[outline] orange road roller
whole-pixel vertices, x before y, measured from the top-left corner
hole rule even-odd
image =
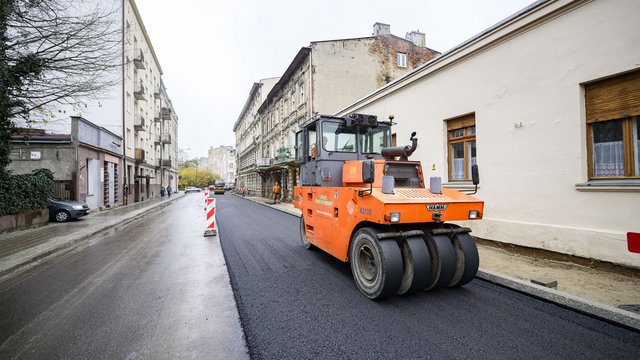
[[[300,166],[300,185],[294,188],[294,206],[301,210],[300,233],[302,245],[309,250],[318,248],[345,262],[350,262],[354,280],[361,293],[371,299],[464,285],[475,277],[479,264],[478,250],[469,229],[448,223],[449,221],[478,220],[482,218],[484,202],[458,190],[442,188],[438,178],[432,178],[427,189],[420,162],[407,159],[417,149],[417,139],[414,132],[410,139],[411,145],[391,147],[392,116],[386,121],[378,121],[374,115],[353,114],[345,117],[317,116],[301,125],[301,129],[296,135],[296,161]],[[477,190],[478,178],[477,165],[472,165],[472,178]]]

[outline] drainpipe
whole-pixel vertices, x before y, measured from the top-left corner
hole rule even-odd
[[[309,105],[310,113],[309,118],[312,118],[314,113],[313,104],[313,76],[312,57],[312,53],[313,49],[312,47],[309,53],[309,85],[310,83],[309,90],[309,95],[310,107]]]

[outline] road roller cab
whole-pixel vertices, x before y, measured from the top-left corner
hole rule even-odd
[[[402,295],[421,291],[462,285],[472,280],[477,272],[479,260],[476,245],[468,229],[447,222],[482,219],[483,202],[464,193],[451,189],[441,189],[437,181],[428,190],[420,162],[408,160],[417,147],[418,140],[414,132],[410,138],[411,145],[391,147],[391,129],[393,118],[382,122],[372,115],[353,114],[346,117],[318,116],[303,124],[296,136],[296,161],[300,166],[300,185],[294,188],[294,206],[301,210],[300,235],[303,246],[308,249],[318,248],[345,262],[349,260],[357,287],[367,298],[376,299],[395,294]],[[477,166],[473,166],[474,184],[478,183]]]

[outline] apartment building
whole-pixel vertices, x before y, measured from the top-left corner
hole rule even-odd
[[[163,122],[168,121],[160,115],[163,108],[163,99],[167,102],[166,91],[163,95],[161,83],[162,69],[134,0],[124,0],[124,75],[123,79],[124,99],[125,106],[123,120],[125,173],[124,178],[125,189],[124,202],[128,203],[142,201],[159,195],[163,180],[163,152],[165,145],[172,146],[170,137],[163,138]]]
[[[205,165],[206,169],[213,174],[217,175],[228,184],[234,184],[235,180],[235,164],[236,150],[231,146],[220,146],[216,148],[211,147],[208,151],[208,156]]]
[[[235,136],[236,159],[235,164],[235,171],[236,175],[235,184],[236,188],[257,193],[261,193],[262,189],[262,183],[260,175],[256,172],[258,159],[262,157],[262,145],[261,141],[262,135],[262,129],[259,119],[256,115],[259,107],[265,100],[267,95],[278,81],[278,77],[261,79],[252,85],[249,95],[241,112],[233,128]]]
[[[310,46],[301,48],[280,78],[279,77],[268,92],[258,83],[254,84],[244,109],[234,127],[238,157],[238,187],[246,187],[266,195],[276,181],[282,183],[283,201],[291,201],[293,188],[298,178],[298,166],[293,162],[295,136],[298,126],[315,114],[331,114],[368,93],[408,73],[415,68],[437,56],[438,52],[425,47],[425,34],[413,30],[403,38],[391,34],[391,28],[389,24],[375,23],[373,29],[373,36],[359,38],[311,42]],[[259,88],[263,98],[257,96]]]
[[[297,166],[294,162],[295,133],[299,130],[299,125],[316,114],[331,114],[378,88],[399,78],[421,65],[437,56],[438,52],[425,47],[425,34],[415,31],[408,33],[405,38],[392,35],[388,24],[376,23],[373,28],[373,36],[360,38],[311,42],[310,46],[301,48],[283,74],[267,95],[257,110],[256,116],[260,127],[260,141],[261,147],[255,171],[259,176],[261,183],[262,195],[266,196],[274,182],[278,181],[282,187],[283,201],[291,201],[293,189],[299,176]]]
[[[114,182],[118,183],[116,196],[110,196],[115,202],[109,206],[123,205],[159,196],[161,187],[170,185],[177,189],[177,136],[178,118],[162,80],[163,71],[134,0],[111,0],[105,1],[89,0],[97,5],[118,10],[110,14],[113,25],[122,29],[122,66],[114,69],[108,76],[116,80],[115,84],[110,87],[96,100],[90,100],[78,105],[58,105],[52,113],[60,115],[59,119],[35,127],[48,132],[68,134],[72,131],[72,118],[82,118],[122,138],[122,149],[118,152],[122,162],[110,162],[115,165],[113,172],[117,177]],[[89,181],[96,182],[84,176],[84,184],[77,184],[79,197],[82,193],[81,189],[89,188]],[[89,154],[84,165],[97,164],[99,157]],[[68,176],[56,180],[69,181]],[[98,201],[96,206],[103,206]]]
[[[420,140],[412,159],[422,161],[426,176],[441,176],[444,186],[460,189],[471,188],[469,167],[476,162],[480,169],[480,186],[476,197],[485,200],[483,220],[464,223],[480,238],[617,263],[640,268],[640,255],[628,252],[627,242],[632,233],[640,233],[640,103],[640,24],[636,19],[640,11],[640,2],[631,0],[550,0],[538,1],[440,56],[399,80],[369,94],[338,112],[339,117],[355,112],[376,115],[383,120],[393,113],[398,123],[394,128],[399,145],[408,144],[411,132],[416,131]]]

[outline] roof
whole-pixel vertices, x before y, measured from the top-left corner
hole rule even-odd
[[[336,115],[351,111],[349,110],[386,91],[410,82],[411,79],[418,78],[430,68],[442,62],[446,61],[452,56],[463,49],[471,46],[485,37],[515,20],[533,12],[544,4],[553,2],[557,0],[538,0],[519,11],[493,25],[458,45],[416,68],[412,71],[394,80],[362,98],[357,100],[351,104],[335,113]]]
[[[233,132],[236,132],[237,128],[249,107],[252,101],[262,84],[259,82],[255,82],[252,86],[249,95],[241,112],[233,127]]]
[[[260,106],[258,111],[262,111],[266,106],[269,102],[284,86],[290,79],[300,64],[302,64],[306,59],[311,52],[311,47],[302,47],[298,52],[289,66],[284,73],[280,79],[273,87],[267,96],[265,100]]]

